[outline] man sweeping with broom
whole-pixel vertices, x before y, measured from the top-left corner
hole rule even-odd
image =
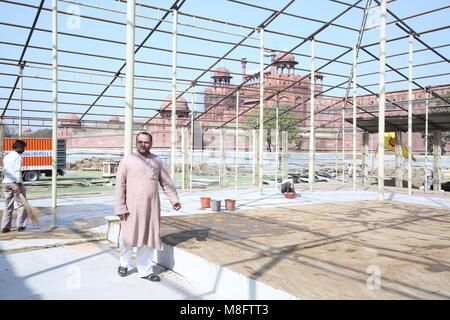
[[[13,151],[7,154],[3,159],[3,175],[4,177],[3,182],[4,186],[5,206],[2,219],[1,228],[2,233],[10,232],[12,218],[12,214],[14,207],[14,201],[18,202],[17,215],[17,231],[24,231],[26,227],[28,219],[28,213],[25,207],[27,205],[25,195],[26,197],[25,189],[23,184],[21,168],[22,166],[22,154],[25,150],[26,146],[25,142],[21,140],[16,140],[12,146]]]

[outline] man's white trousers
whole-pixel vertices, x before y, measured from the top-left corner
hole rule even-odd
[[[152,263],[154,255],[155,249],[149,247],[145,245],[137,248],[136,255],[136,266],[140,277],[146,277],[153,273],[153,263]],[[121,233],[119,237],[120,255],[120,266],[128,268],[131,264],[131,258],[133,251],[132,249],[128,250],[124,247],[122,236]]]

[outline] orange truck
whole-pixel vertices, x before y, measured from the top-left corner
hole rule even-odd
[[[50,176],[52,175],[52,138],[24,138],[20,139],[26,142],[27,146],[22,156],[22,173],[24,181],[37,181],[41,175]],[[58,139],[57,144],[57,175],[64,175],[66,166],[66,141],[63,139]],[[14,138],[4,138],[4,149],[3,156],[7,155],[8,153],[12,151],[12,145],[16,139]]]

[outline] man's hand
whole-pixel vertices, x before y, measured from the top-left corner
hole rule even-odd
[[[178,203],[173,204],[173,206],[172,206],[174,210],[179,211],[177,210],[181,209],[182,206],[181,203],[177,202]]]
[[[16,183],[14,186],[14,192],[18,193],[17,194],[21,193],[21,189],[20,184]]]
[[[129,213],[124,213],[126,214],[120,214],[119,217],[121,221],[124,220],[126,220],[129,215]]]

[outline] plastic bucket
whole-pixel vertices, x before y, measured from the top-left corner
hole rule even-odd
[[[225,204],[227,212],[228,211],[234,211],[235,209],[235,201],[237,200],[229,199],[225,199]]]
[[[201,207],[202,208],[209,208],[210,206],[211,198],[209,197],[200,197]]]
[[[220,211],[221,207],[221,200],[211,200],[211,209],[214,211]]]

